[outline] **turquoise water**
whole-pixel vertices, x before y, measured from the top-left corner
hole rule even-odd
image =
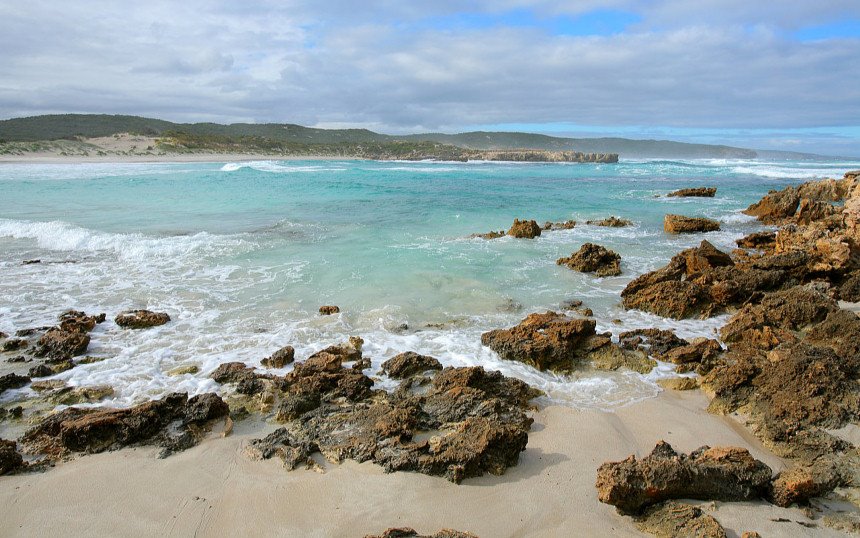
[[[118,390],[110,405],[127,405],[177,389],[197,393],[221,388],[205,376],[220,363],[237,359],[253,365],[282,345],[294,345],[300,358],[350,335],[363,336],[375,366],[406,349],[430,354],[451,365],[481,364],[520,377],[546,390],[552,399],[581,407],[609,408],[655,395],[657,377],[673,375],[666,365],[650,375],[586,372],[562,378],[503,361],[480,344],[480,332],[514,324],[530,312],[556,308],[566,299],[579,299],[594,310],[600,329],[617,333],[637,327],[674,327],[682,336],[711,335],[726,319],[677,322],[619,308],[619,292],[634,276],[663,265],[675,252],[698,243],[704,236],[671,237],[661,231],[665,213],[709,216],[720,220],[724,230],[704,235],[720,248],[734,248],[734,239],[761,227],[738,212],[770,190],[817,177],[839,177],[860,163],[725,161],[623,161],[616,165],[326,161],[269,161],[248,163],[0,165],[0,297],[0,332],[53,323],[58,313],[70,308],[113,315],[126,307],[168,311],[175,322],[157,329],[138,332],[121,331],[109,321],[94,331],[90,354],[108,357],[104,362],[82,366],[56,376],[74,385],[109,383]],[[590,240],[621,253],[623,276],[599,279],[554,265],[556,258],[569,255]],[[573,230],[548,232],[536,240],[468,238],[472,233],[506,229],[514,218],[579,221]],[[718,186],[714,199],[674,199],[663,196],[670,190],[694,186]],[[634,227],[613,229],[585,225],[585,221],[611,215],[632,219]],[[189,362],[201,366],[200,374],[171,378],[166,371]],[[316,311],[323,304],[339,304],[342,314],[321,318]],[[23,259],[41,258],[42,264],[20,265]],[[21,396],[13,391],[3,399]]]

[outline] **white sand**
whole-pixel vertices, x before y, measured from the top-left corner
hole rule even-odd
[[[274,428],[238,423],[236,434],[226,439],[215,437],[186,452],[158,461],[153,448],[131,449],[79,458],[44,473],[0,478],[0,533],[4,536],[358,536],[396,526],[410,526],[427,534],[445,527],[474,532],[483,537],[528,536],[641,536],[630,520],[596,499],[595,471],[603,461],[622,459],[632,452],[643,457],[663,438],[678,450],[690,451],[704,444],[744,446],[777,471],[784,463],[765,450],[744,428],[728,418],[710,415],[702,410],[708,402],[703,394],[697,392],[665,393],[656,398],[609,413],[552,406],[537,413],[526,451],[505,475],[470,479],[458,486],[439,478],[404,472],[386,474],[374,463],[329,465],[323,474],[308,470],[285,471],[277,461],[252,462],[241,453],[247,441]],[[843,536],[830,528],[805,528],[795,521],[809,522],[799,509],[783,509],[761,502],[749,503],[702,503],[735,537],[748,530],[758,530],[764,537]],[[771,522],[778,517],[791,522]]]

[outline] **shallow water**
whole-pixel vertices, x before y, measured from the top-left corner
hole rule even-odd
[[[266,161],[247,163],[0,165],[0,332],[54,323],[58,314],[70,308],[113,316],[122,309],[147,308],[170,313],[173,323],[147,331],[124,331],[109,321],[96,328],[88,354],[109,358],[56,375],[72,385],[110,384],[118,391],[105,405],[127,405],[177,390],[195,394],[221,388],[206,376],[220,363],[239,360],[254,365],[282,345],[294,345],[299,359],[351,335],[362,336],[375,367],[398,352],[412,350],[435,356],[446,365],[481,365],[519,377],[546,391],[553,400],[576,406],[608,409],[657,394],[656,378],[673,374],[666,364],[646,376],[628,372],[586,372],[568,378],[538,372],[521,364],[504,361],[479,343],[482,331],[514,325],[528,313],[556,308],[566,299],[579,299],[594,310],[599,329],[617,333],[639,327],[672,327],[682,336],[711,335],[727,318],[679,322],[619,308],[621,289],[635,276],[664,265],[673,254],[706,238],[720,248],[733,249],[735,239],[761,227],[739,211],[772,189],[818,177],[837,177],[860,164],[847,162],[679,161],[657,160],[599,164],[419,163],[356,161]],[[621,253],[623,276],[597,279],[554,264],[590,240]],[[472,233],[506,229],[515,217],[554,221],[572,219],[581,222],[572,230],[549,232],[535,240],[467,238]],[[679,237],[662,233],[662,217],[667,213],[708,216],[722,221],[721,232]],[[718,186],[716,198],[675,199],[662,196],[673,189],[694,186]],[[599,228],[583,222],[612,214],[635,221],[630,228]],[[165,373],[180,364],[199,364],[200,374],[171,377]],[[323,304],[339,304],[343,314],[320,317],[316,310]],[[4,393],[3,401],[19,398],[30,389]],[[21,260],[36,258],[43,263],[23,266]]]

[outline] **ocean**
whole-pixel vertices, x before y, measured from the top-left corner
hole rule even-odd
[[[241,361],[253,366],[285,344],[295,346],[298,361],[324,347],[361,335],[376,373],[383,361],[405,350],[431,355],[450,366],[481,365],[522,379],[547,392],[547,400],[580,408],[610,409],[656,395],[658,378],[676,375],[666,363],[648,374],[583,370],[570,376],[542,373],[520,363],[505,361],[479,343],[482,331],[515,325],[529,313],[557,309],[566,300],[577,299],[593,310],[599,331],[619,332],[646,327],[673,328],[681,337],[712,336],[728,317],[678,321],[620,308],[620,292],[632,278],[664,265],[673,255],[706,239],[722,249],[734,249],[734,239],[765,227],[739,212],[770,190],[859,168],[860,162],[828,162],[622,160],[619,164],[597,164],[376,162],[375,161],[264,161],[244,163],[124,164],[0,164],[0,331],[12,334],[18,329],[56,324],[57,315],[68,309],[107,313],[109,320],[94,329],[88,355],[107,358],[54,376],[73,386],[110,384],[116,393],[97,405],[128,406],[178,390],[194,394],[222,389],[207,375],[223,362]],[[601,278],[556,266],[555,259],[573,253],[585,242],[599,243],[622,255],[622,276]],[[507,229],[515,217],[545,221],[578,220],[575,229],[546,232],[536,240],[469,238],[470,234]],[[661,221],[667,212],[719,219],[722,231],[684,236],[665,235]],[[173,321],[161,327],[137,331],[119,329],[111,320],[119,311],[134,308],[168,312]],[[715,198],[666,198],[671,190],[699,186],[718,187]],[[634,221],[630,228],[602,228],[584,222],[613,215]],[[167,375],[179,365],[198,365],[198,374]],[[0,403],[18,399],[32,389],[5,391]],[[320,317],[319,305],[339,305],[341,314]],[[394,387],[387,378],[376,377],[377,387]]]

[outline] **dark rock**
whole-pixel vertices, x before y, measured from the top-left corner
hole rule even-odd
[[[856,271],[848,276],[841,284],[839,288],[839,298],[844,301],[851,302],[860,302],[860,271]]]
[[[601,220],[593,220],[587,221],[587,224],[592,225],[604,227],[625,227],[629,226],[633,224],[631,220],[619,218],[614,216],[609,217]]]
[[[89,316],[85,313],[80,311],[70,310],[59,316],[60,325],[59,328],[64,331],[70,332],[89,333],[94,329],[96,325],[105,321],[106,315],[102,313],[96,316]]]
[[[76,331],[69,331],[58,328],[51,328],[41,336],[37,342],[35,353],[36,356],[45,357],[60,361],[69,359],[75,356],[81,355],[85,353],[90,342],[90,338],[88,334],[83,333]]]
[[[577,222],[573,220],[566,220],[568,221],[555,222],[547,221],[544,225],[542,230],[546,231],[567,230],[575,228]]]
[[[285,346],[274,353],[269,357],[262,359],[262,367],[278,369],[282,368],[289,364],[293,363],[294,359],[295,351],[292,346]]]
[[[392,528],[386,529],[381,535],[366,535],[365,538],[477,538],[477,536],[471,533],[458,531],[450,529],[443,529],[436,533],[431,535],[422,535],[413,529],[408,527],[402,527],[400,528]]]
[[[48,326],[42,326],[44,327],[39,327],[23,329],[16,331],[16,337],[28,337],[33,335],[39,332],[43,332],[53,328]]]
[[[690,233],[709,232],[721,230],[719,222],[702,217],[690,217],[678,215],[667,214],[664,219],[664,231],[673,234]]]
[[[705,513],[697,507],[673,501],[669,501],[647,508],[641,517],[637,517],[637,526],[641,531],[659,538],[726,538],[727,534],[722,526],[711,516]]]
[[[28,259],[22,261],[22,265],[29,265],[42,263],[40,259]]]
[[[394,379],[403,379],[432,370],[442,370],[442,366],[437,359],[410,351],[410,352],[401,353],[388,360],[382,364],[382,371]]]
[[[739,247],[753,249],[771,249],[775,246],[776,236],[776,232],[770,231],[765,231],[763,232],[755,232],[746,236],[743,238],[736,241],[736,242]]]
[[[229,410],[227,406],[217,395],[207,394],[196,396],[190,399],[184,393],[173,393],[159,400],[154,400],[128,409],[82,408],[71,407],[47,417],[39,424],[25,433],[21,439],[23,448],[31,453],[44,454],[54,458],[62,457],[70,453],[95,453],[140,444],[155,444],[165,449],[164,455],[186,448],[199,440],[202,430],[209,421],[226,416]]]
[[[595,330],[595,320],[572,318],[549,311],[543,314],[534,313],[529,315],[518,325],[509,329],[498,329],[483,334],[481,338],[482,344],[496,351],[503,359],[523,362],[541,370],[569,371],[590,352],[610,343],[610,338],[605,335],[596,335]]]
[[[115,317],[115,323],[121,327],[132,329],[141,329],[164,325],[170,321],[171,319],[167,313],[158,313],[147,310],[132,310],[122,312]]]
[[[702,447],[688,455],[676,453],[669,444],[660,441],[649,456],[638,460],[633,454],[624,461],[604,463],[598,470],[596,485],[599,501],[616,506],[623,513],[634,514],[653,504],[672,499],[692,499],[730,501],[753,500],[762,496],[767,492],[772,472],[767,465],[753,458],[747,450],[735,447]]]
[[[38,378],[51,376],[56,373],[52,368],[45,364],[39,364],[34,366],[29,369],[28,374],[31,378]]]
[[[643,349],[648,351],[651,355],[660,356],[665,354],[675,348],[689,345],[689,342],[680,338],[671,330],[666,330],[654,328],[648,329],[638,329],[621,333],[619,337],[620,346],[626,349]]]
[[[582,272],[593,272],[600,276],[616,276],[621,274],[620,266],[621,258],[617,253],[599,245],[591,243],[584,243],[577,252],[566,258],[561,258],[556,261],[557,265],[565,265],[571,269]]]
[[[521,221],[516,218],[506,234],[518,238],[527,238],[532,239],[541,235],[541,227],[533,220],[525,220]]]
[[[324,305],[319,308],[319,313],[322,315],[332,315],[340,312],[340,308],[335,305]]]
[[[13,373],[0,376],[0,395],[7,390],[21,388],[30,382],[30,378],[25,376],[18,375]]]
[[[22,455],[17,450],[17,445],[16,441],[0,439],[0,475],[4,475],[15,471],[25,466]]]
[[[700,187],[696,188],[688,188],[682,189],[672,192],[667,195],[669,197],[714,197],[716,193],[717,189],[708,187]]]
[[[18,350],[27,347],[28,343],[26,340],[14,338],[13,339],[9,339],[3,342],[2,351],[5,352],[9,352]]]

